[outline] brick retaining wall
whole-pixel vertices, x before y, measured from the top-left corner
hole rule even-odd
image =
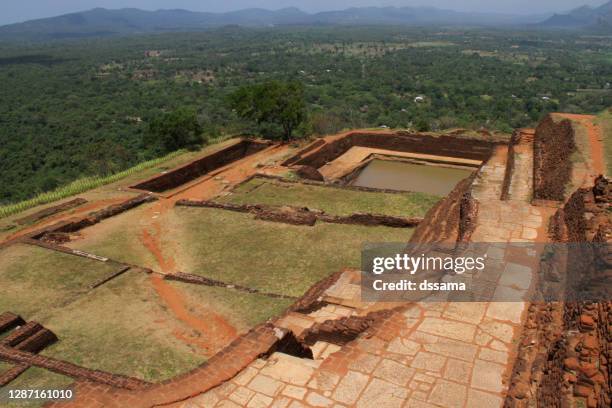
[[[399,132],[386,134],[376,133],[369,133],[365,131],[351,132],[344,137],[326,143],[315,149],[310,150],[286,161],[294,165],[305,165],[318,168],[346,153],[353,146],[376,148],[394,151],[441,155],[442,156],[464,158],[484,161],[488,159],[496,143],[491,141],[472,138],[443,135],[437,136],[426,134],[417,134],[405,132]]]
[[[277,207],[258,204],[240,204],[222,203],[211,201],[180,200],[175,204],[179,206],[211,208],[254,214],[256,219],[279,222],[295,225],[304,225],[313,226],[318,221],[330,223],[371,226],[383,226],[395,228],[411,228],[418,225],[423,219],[415,217],[411,218],[391,216],[378,214],[360,213],[356,213],[346,216],[329,215],[321,211],[311,210],[305,207],[297,207],[291,206]]]
[[[64,361],[23,351],[8,347],[4,345],[0,345],[0,359],[11,362],[15,364],[24,364],[38,367],[46,369],[62,375],[68,376],[80,380],[88,380],[103,384],[111,385],[118,388],[122,388],[134,390],[143,388],[150,384],[144,381],[119,375],[89,369]]]

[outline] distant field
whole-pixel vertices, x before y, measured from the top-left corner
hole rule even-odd
[[[387,54],[410,48],[443,47],[455,46],[455,43],[448,41],[408,41],[406,42],[357,42],[348,44],[340,42],[320,43],[304,47],[294,47],[293,51],[309,54],[323,53],[338,54],[349,56],[356,56],[373,58],[374,57],[381,57]]]
[[[401,194],[358,191],[283,182],[255,178],[233,190],[231,194],[220,198],[216,201],[238,204],[263,204],[277,206],[285,205],[302,206],[321,210],[334,215],[349,215],[353,213],[363,212],[409,217],[422,217],[433,205],[439,201],[441,197],[419,193],[409,193]]]
[[[299,296],[316,282],[346,267],[359,267],[361,246],[366,242],[407,242],[412,234],[412,229],[401,229],[318,223],[313,227],[297,226],[254,220],[252,215],[213,209],[176,207],[177,226],[168,240],[185,243],[175,256],[179,266],[183,271],[271,292]]]
[[[273,27],[267,28],[221,27],[203,32],[148,34],[100,39],[84,38],[27,44],[3,42],[0,52],[0,82],[6,84],[0,103],[3,143],[0,147],[0,205],[12,205],[78,181],[74,187],[82,188],[84,177],[109,181],[105,176],[125,170],[164,154],[155,143],[142,143],[151,122],[163,112],[192,107],[198,111],[206,135],[213,139],[237,134],[264,135],[269,131],[237,117],[227,102],[229,94],[244,84],[291,77],[303,83],[309,120],[297,129],[296,136],[337,133],[340,129],[381,127],[436,131],[449,128],[488,129],[509,133],[515,128],[533,126],[545,113],[557,111],[584,113],[601,111],[612,104],[607,84],[612,76],[612,46],[607,36],[587,36],[574,32],[536,32],[532,31],[381,26],[316,26],[310,27]],[[424,96],[425,104],[414,103],[416,96]],[[144,50],[159,51],[157,55],[145,55]]]

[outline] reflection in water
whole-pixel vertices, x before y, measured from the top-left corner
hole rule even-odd
[[[472,174],[473,170],[423,165],[398,161],[380,160],[373,160],[370,164],[366,166],[351,184],[355,186],[427,193],[441,196],[445,196],[462,180],[468,177]]]

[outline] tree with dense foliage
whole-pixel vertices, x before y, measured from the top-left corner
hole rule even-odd
[[[158,147],[161,153],[167,153],[185,148],[195,150],[202,146],[206,141],[204,136],[202,127],[199,122],[196,111],[188,108],[180,108],[172,112],[163,114],[152,121],[149,127],[149,131],[146,136],[145,141]]]
[[[159,143],[142,143],[160,112],[172,112],[184,106],[196,107],[203,134],[209,137],[227,137],[244,132],[256,122],[238,116],[227,102],[229,96],[243,86],[266,81],[290,81],[299,77],[309,118],[291,133],[302,135],[333,133],[342,129],[386,126],[416,130],[426,123],[432,132],[450,128],[485,129],[509,132],[514,128],[531,127],[548,112],[597,113],[612,105],[612,44],[608,37],[584,36],[574,32],[534,32],[491,30],[442,30],[435,28],[326,26],[258,29],[225,27],[201,33],[174,33],[103,39],[77,39],[44,43],[0,42],[0,82],[3,86],[0,99],[0,205],[23,200],[56,187],[63,186],[81,177],[111,174],[163,155],[174,143],[163,148]],[[281,137],[284,129],[277,122],[258,125],[259,133]]]
[[[244,86],[231,95],[230,100],[233,108],[241,118],[253,121],[259,125],[276,125],[282,127],[282,140],[288,140],[292,138],[294,130],[303,123],[306,118],[306,106],[303,86],[300,82],[294,81],[285,82],[281,81],[268,81],[260,84]],[[274,137],[268,134],[263,136]]]

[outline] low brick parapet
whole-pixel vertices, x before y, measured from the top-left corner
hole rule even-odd
[[[26,364],[18,364],[9,369],[2,373],[0,373],[0,388],[10,383],[26,371],[30,366]]]
[[[101,384],[94,384],[97,380],[92,378],[78,382],[75,386],[75,399],[69,402],[55,403],[47,403],[46,408],[71,408],[75,407],[92,408],[144,408],[167,405],[186,400],[201,394],[229,380],[234,377],[256,359],[274,352],[276,347],[285,334],[271,324],[263,324],[253,329],[243,336],[237,339],[202,365],[189,373],[180,376],[139,390],[122,390],[117,387]],[[0,358],[2,352],[0,348]]]
[[[118,388],[135,389],[141,389],[149,384],[149,383],[136,379],[119,375],[112,374],[96,370],[92,370],[64,361],[49,357],[39,355],[9,347],[5,345],[0,345],[0,360],[8,361],[15,364],[33,366],[43,368],[53,372],[81,380],[87,380],[114,386]]]
[[[25,321],[19,316],[13,313],[9,312],[5,312],[0,315],[0,334],[18,326],[25,324]]]

